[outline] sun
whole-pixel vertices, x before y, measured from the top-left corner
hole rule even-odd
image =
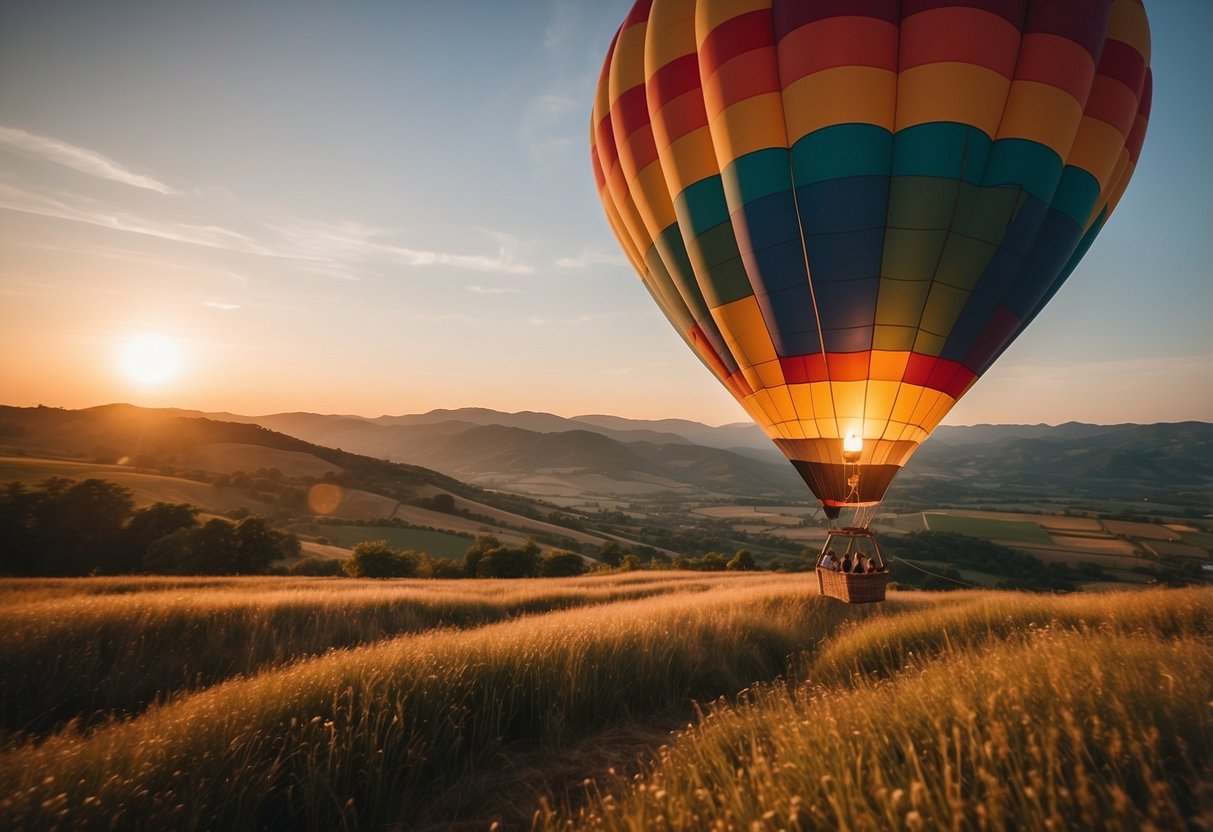
[[[140,384],[153,385],[164,383],[178,375],[182,366],[182,353],[176,342],[163,335],[146,334],[131,338],[122,346],[121,359],[123,368],[129,377]]]

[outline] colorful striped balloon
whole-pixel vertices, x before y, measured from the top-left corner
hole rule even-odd
[[[895,474],[958,400],[1042,309],[1086,252],[1124,192],[1140,152],[1150,108],[1149,27],[1141,0],[638,0],[611,44],[598,85],[591,126],[592,164],[609,223],[646,286],[678,332],[791,461],[833,518],[842,507],[878,505]]]

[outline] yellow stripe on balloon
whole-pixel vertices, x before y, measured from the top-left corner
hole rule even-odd
[[[702,46],[703,42],[712,31],[722,24],[736,17],[755,11],[772,8],[771,0],[699,0],[695,8],[696,19],[697,46]]]
[[[795,81],[783,90],[783,106],[787,116],[787,137],[791,143],[819,129],[837,124],[869,124],[893,131],[897,104],[897,75],[887,70],[869,66],[843,66],[818,71]]]
[[[1011,82],[1003,75],[987,68],[960,62],[940,62],[914,67],[899,73],[895,130],[900,131],[919,124],[938,122],[955,122],[976,127],[992,138],[997,134]]]
[[[1052,149],[1063,159],[1067,156],[1076,138],[1083,115],[1083,105],[1067,92],[1053,85],[1032,81],[1019,80],[1012,83],[997,137],[998,139],[1011,138],[1024,139],[1042,144]]]
[[[1090,174],[1098,181],[1101,195],[1109,193],[1115,169],[1124,149],[1125,138],[1116,128],[1104,121],[1088,116],[1084,116],[1077,136],[1066,163],[1084,170]]]
[[[738,158],[753,151],[775,147],[787,147],[787,139],[784,127],[782,100],[780,93],[767,93],[738,101],[711,118],[709,123],[718,163],[722,169]]]

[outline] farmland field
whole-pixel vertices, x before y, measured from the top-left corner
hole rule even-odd
[[[0,828],[264,828],[554,829],[855,828],[973,828],[994,817],[994,828],[1180,828],[1213,811],[1213,797],[1202,786],[1213,757],[1207,698],[1213,686],[1213,592],[1204,589],[1113,592],[1096,596],[1036,596],[983,590],[947,594],[892,592],[884,605],[847,606],[817,596],[812,575],[637,572],[551,580],[375,581],[281,578],[0,580]],[[877,732],[864,715],[881,714]]]
[[[991,540],[1048,544],[1052,539],[1031,520],[1007,520],[947,513],[925,512],[924,516],[927,527],[930,531],[952,532]]]

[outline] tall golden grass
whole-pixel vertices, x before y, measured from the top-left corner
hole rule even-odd
[[[515,828],[559,829],[1173,829],[1213,820],[1213,592],[1204,589],[1051,597],[1006,593],[892,593],[887,604],[852,608],[816,596],[813,576],[770,575],[636,574],[547,581],[359,582],[318,579],[78,582],[47,586],[0,583],[0,619],[27,628],[0,643],[32,679],[38,656],[52,666],[40,684],[62,687],[79,657],[106,654],[112,663],[85,664],[84,685],[96,685],[121,664],[136,678],[156,667],[178,667],[152,698],[162,700],[126,717],[69,725],[40,736],[11,736],[0,754],[0,829],[263,829],[444,828],[453,820],[502,818]],[[675,720],[688,726],[630,776],[602,770],[611,754],[577,756],[631,723],[647,735]],[[480,793],[496,771],[535,771],[525,787]],[[567,781],[579,758],[588,760],[583,790],[544,784],[548,770]],[[215,675],[211,684],[177,678],[182,660]],[[0,663],[0,689],[8,689],[11,671]]]
[[[114,715],[134,712],[153,701],[200,688],[239,674],[245,675],[334,649],[366,644],[397,635],[440,627],[468,627],[555,610],[679,592],[703,591],[714,585],[700,576],[647,574],[643,577],[609,576],[541,581],[356,581],[337,579],[212,578],[206,579],[121,578],[0,582],[0,721],[0,737],[27,732],[42,733],[72,718],[94,723]]]
[[[0,828],[42,827],[57,818],[77,829],[133,824],[156,829],[185,824],[200,828],[335,828],[406,822],[436,790],[490,764],[514,747],[559,747],[622,719],[642,719],[735,691],[785,671],[789,656],[823,639],[843,621],[870,613],[807,597],[810,583],[805,577],[770,576],[740,581],[715,580],[710,590],[551,613],[464,631],[433,631],[327,655],[225,683],[85,734],[69,731],[0,754]]]
[[[668,744],[646,771],[629,780],[616,777],[587,784],[590,800],[578,810],[545,808],[537,820],[540,829],[659,830],[742,829],[887,829],[1100,830],[1180,829],[1213,822],[1213,596],[1206,590],[1058,598],[985,594],[842,631],[818,656],[821,673],[802,682],[757,686],[741,703],[719,703],[697,724]]]

